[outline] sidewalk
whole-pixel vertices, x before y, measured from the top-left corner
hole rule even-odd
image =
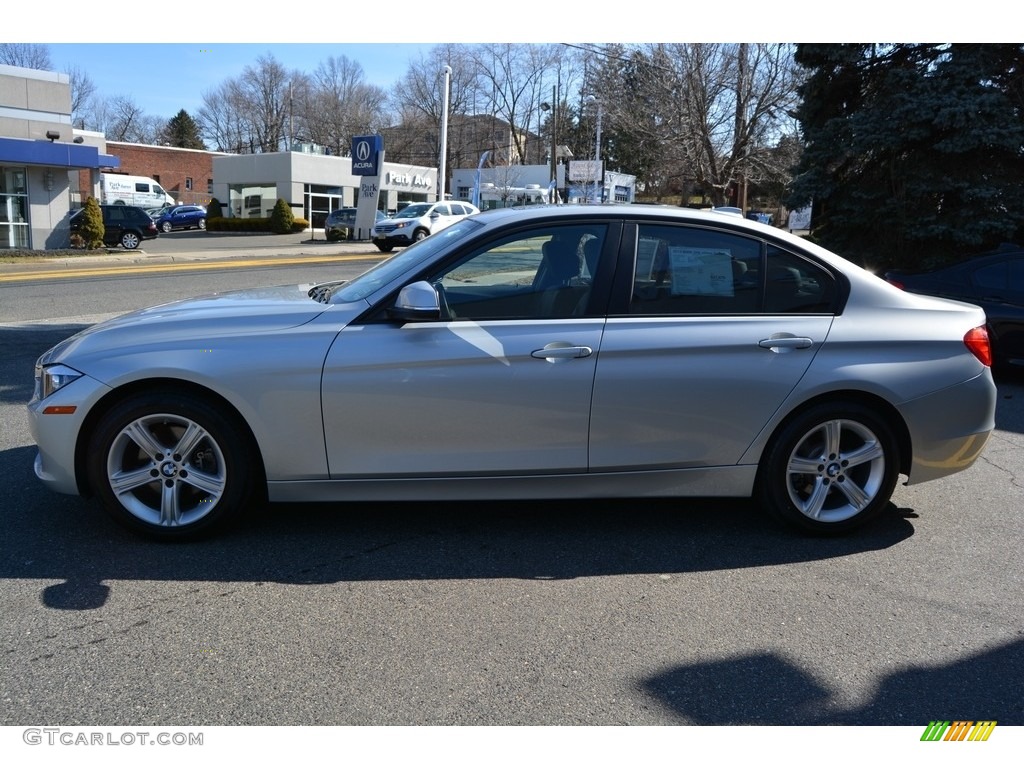
[[[309,232],[294,235],[207,233],[201,238],[194,238],[189,242],[173,243],[174,250],[167,250],[168,243],[148,241],[134,251],[113,246],[93,255],[74,256],[60,255],[35,261],[0,263],[0,273],[12,274],[27,273],[57,269],[84,268],[116,264],[173,264],[197,261],[273,258],[298,258],[306,256],[317,259],[360,256],[383,259],[384,255],[368,241],[327,242],[323,237],[311,241]]]

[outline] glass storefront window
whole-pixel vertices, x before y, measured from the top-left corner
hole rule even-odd
[[[27,189],[27,173],[25,168],[13,167],[0,167],[0,248],[28,248],[29,242],[28,204]]]

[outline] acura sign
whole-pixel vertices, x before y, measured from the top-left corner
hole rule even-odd
[[[379,176],[380,156],[383,149],[383,138],[379,135],[353,137],[351,149],[352,171],[353,175],[370,176]]]

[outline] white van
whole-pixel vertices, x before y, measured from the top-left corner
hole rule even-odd
[[[107,173],[102,173],[100,179],[100,200],[102,204],[115,205],[120,204],[137,206],[145,209],[149,209],[175,205],[176,201],[154,180],[146,177]]]

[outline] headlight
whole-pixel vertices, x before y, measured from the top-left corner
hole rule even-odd
[[[35,369],[35,397],[40,400],[48,397],[70,383],[81,377],[82,373],[63,364],[58,364],[44,367],[37,363]]]
[[[396,223],[395,229],[400,229],[404,228],[408,226],[410,222],[402,222],[397,224]]]

